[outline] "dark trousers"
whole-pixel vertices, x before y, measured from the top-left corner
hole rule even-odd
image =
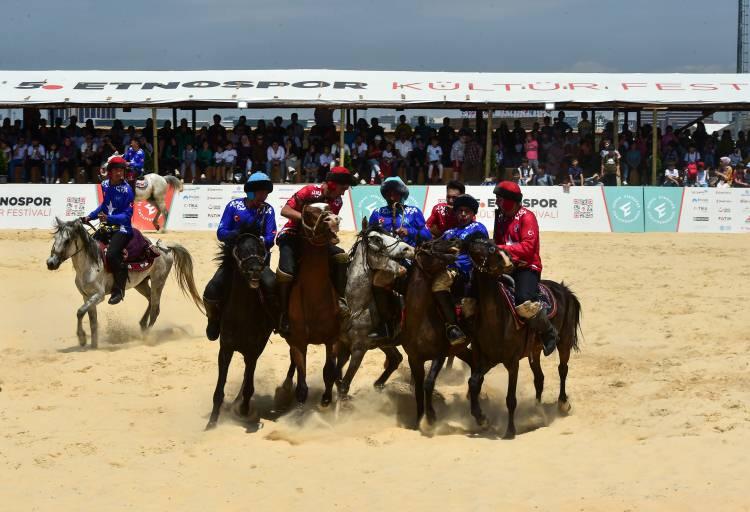
[[[126,286],[127,276],[127,268],[124,263],[123,252],[133,235],[121,231],[117,231],[111,235],[107,249],[107,263],[114,276],[115,286],[123,292]]]
[[[278,237],[277,244],[280,249],[280,255],[278,269],[285,273],[292,276],[296,275],[298,267],[301,247],[301,240],[297,234],[286,233]],[[338,254],[344,253],[344,250],[337,246],[330,244],[327,246],[329,258],[331,258]]]
[[[515,282],[515,304],[519,305],[527,301],[534,301],[538,300],[538,287],[540,278],[540,274],[534,270],[526,269],[519,269],[512,273],[512,276]]]

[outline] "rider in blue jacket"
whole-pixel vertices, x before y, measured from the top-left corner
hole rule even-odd
[[[426,225],[422,211],[418,207],[404,205],[409,196],[409,190],[399,177],[389,177],[381,184],[381,194],[386,201],[388,205],[375,209],[371,214],[368,225],[378,225],[392,235],[400,238],[405,242],[414,247],[420,243],[431,239],[431,234]],[[373,331],[367,335],[372,341],[393,339],[395,335],[395,330],[394,299],[395,276],[383,271],[379,271],[374,274],[372,285],[373,298],[380,322],[373,326]],[[401,264],[408,269],[411,263],[406,261]]]
[[[134,192],[128,183],[124,181],[124,174],[127,163],[122,157],[113,157],[108,161],[107,168],[109,175],[108,186],[103,186],[103,199],[101,205],[86,216],[81,219],[86,222],[98,217],[102,224],[99,232],[109,236],[107,255],[107,263],[114,277],[114,284],[108,304],[117,304],[123,300],[128,274],[127,267],[124,262],[123,251],[133,236],[131,221],[133,210]]]
[[[246,198],[232,200],[226,206],[217,230],[217,238],[222,242],[229,242],[240,233],[241,229],[251,226],[255,227],[267,250],[266,265],[261,276],[261,290],[265,303],[275,305],[275,275],[267,265],[270,261],[270,252],[273,246],[277,230],[274,209],[265,200],[273,189],[273,183],[265,173],[257,172],[250,176],[244,187]],[[204,290],[203,300],[208,319],[206,331],[207,338],[212,341],[219,337],[220,331],[221,308],[226,297],[227,281],[231,272],[221,264]]]

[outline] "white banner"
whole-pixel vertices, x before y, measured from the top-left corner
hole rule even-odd
[[[46,229],[52,227],[56,216],[64,220],[70,220],[87,214],[98,206],[97,194],[95,185],[84,185],[2,184],[0,188],[0,229],[18,229],[39,228]]]
[[[678,232],[744,233],[750,232],[750,189],[734,188],[723,189],[690,187],[685,189],[678,228]]]
[[[601,187],[571,187],[567,193],[562,187],[543,187],[522,187],[523,204],[535,213],[541,230],[547,231],[610,232],[610,228],[606,206]],[[468,186],[466,192],[479,200],[480,206],[477,220],[483,223],[490,233],[493,234],[496,204],[492,186]],[[427,217],[434,205],[445,200],[445,187],[432,186],[428,188],[425,213]]]
[[[406,105],[415,103],[504,105],[532,106],[536,108],[545,103],[644,103],[649,105],[750,104],[750,74],[624,74],[602,73],[472,73],[338,70],[286,70],[115,71],[93,70],[65,71],[0,71],[0,105],[38,105],[107,104],[154,105],[174,103],[223,103],[233,107],[239,102],[272,105]]]

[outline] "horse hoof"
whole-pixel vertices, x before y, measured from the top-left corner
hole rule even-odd
[[[572,408],[572,406],[569,400],[564,402],[560,401],[558,403],[558,410],[559,414],[564,415],[564,416],[569,414]]]
[[[94,341],[92,341],[90,346],[91,346],[92,349],[98,349],[98,342]]]
[[[504,440],[511,440],[515,439],[515,432],[509,431],[507,431],[503,437]]]
[[[78,336],[78,340],[79,346],[83,347],[86,346],[87,340],[86,335],[84,334],[79,334]]]
[[[377,381],[373,384],[374,389],[378,391],[383,391],[385,388],[385,382]]]
[[[215,429],[217,425],[217,421],[215,420],[209,420],[205,428],[205,431],[209,431]]]
[[[326,397],[324,396],[321,400],[320,405],[322,408],[326,408],[330,405],[332,401],[332,397]]]

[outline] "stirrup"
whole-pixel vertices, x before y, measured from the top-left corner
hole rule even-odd
[[[453,324],[447,324],[446,327],[446,336],[451,346],[456,346],[464,344],[468,341],[466,336],[463,332],[457,325]],[[452,337],[451,332],[454,332]]]

